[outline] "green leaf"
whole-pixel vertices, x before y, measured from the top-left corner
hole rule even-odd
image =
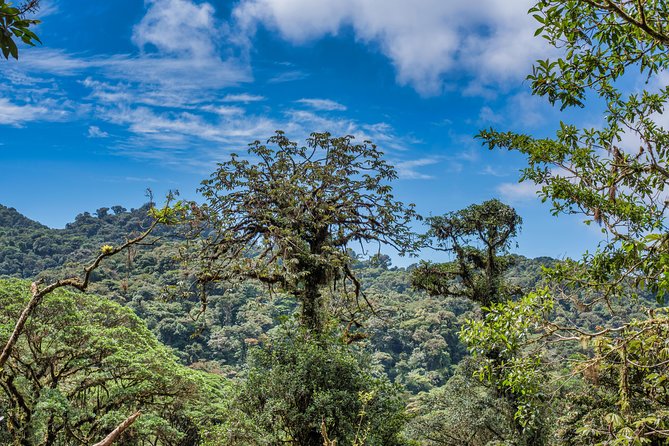
[[[18,49],[15,43],[12,39],[9,39],[8,42],[8,46],[9,52],[14,59],[18,59]]]

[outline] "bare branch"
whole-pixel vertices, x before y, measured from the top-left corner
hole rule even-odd
[[[112,444],[121,436],[123,432],[131,426],[142,413],[138,410],[124,421],[106,437],[101,441],[92,446],[108,446]]]

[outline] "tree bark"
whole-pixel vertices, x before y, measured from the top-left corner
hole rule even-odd
[[[122,434],[126,429],[132,425],[141,414],[138,410],[124,421],[106,437],[101,441],[92,446],[108,446],[114,443]]]

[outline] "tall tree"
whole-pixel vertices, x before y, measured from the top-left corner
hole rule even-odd
[[[433,248],[451,253],[454,257],[452,262],[438,264],[423,262],[413,273],[412,280],[414,287],[424,290],[433,295],[449,297],[465,297],[481,305],[484,320],[468,320],[461,332],[462,339],[467,343],[472,354],[479,358],[475,363],[479,369],[479,377],[491,381],[496,397],[500,399],[495,406],[510,410],[505,414],[500,414],[500,419],[510,420],[511,434],[503,429],[493,434],[503,439],[514,439],[516,444],[539,445],[544,441],[542,421],[537,419],[535,410],[530,414],[536,418],[531,423],[516,415],[524,415],[528,400],[537,400],[537,391],[524,395],[529,389],[518,385],[506,386],[500,383],[512,383],[513,379],[504,372],[521,357],[522,342],[525,332],[515,337],[509,333],[493,336],[495,326],[488,321],[504,321],[503,325],[516,324],[518,329],[524,325],[523,320],[534,321],[523,314],[519,320],[505,315],[498,309],[522,293],[520,289],[509,284],[505,279],[505,274],[512,263],[512,257],[508,255],[508,251],[523,221],[513,208],[496,199],[492,199],[443,216],[428,219],[430,228],[425,237],[427,244]],[[491,436],[491,425],[475,423],[455,417],[445,422],[441,436],[459,444],[473,444]],[[481,404],[484,398],[482,392],[475,392],[468,404]]]
[[[586,254],[580,262],[565,261],[549,274],[555,284],[567,285],[570,298],[586,309],[600,301],[609,304],[613,297],[628,299],[648,289],[661,301],[669,289],[669,230],[666,217],[668,203],[665,190],[669,180],[669,132],[663,120],[669,93],[665,78],[669,62],[668,3],[664,1],[578,0],[540,0],[530,11],[541,25],[536,32],[562,52],[559,58],[538,61],[529,77],[535,95],[543,96],[563,109],[575,106],[584,107],[592,103],[605,104],[601,127],[587,128],[561,121],[554,138],[536,138],[529,135],[493,130],[482,131],[478,136],[491,148],[505,148],[527,155],[528,165],[523,171],[520,181],[529,181],[541,186],[541,198],[552,203],[555,214],[582,214],[588,224],[597,223],[606,236],[594,254]],[[561,324],[545,321],[544,340],[578,342],[594,348],[574,367],[586,380],[583,400],[608,409],[593,422],[583,418],[577,435],[586,436],[582,442],[600,441],[609,444],[659,444],[669,438],[667,404],[663,398],[666,356],[658,353],[662,343],[658,334],[666,332],[669,320],[664,312],[648,311],[648,317],[624,323],[615,317],[615,323],[593,331],[572,322]],[[543,298],[555,299],[564,293],[564,289]]]
[[[352,260],[349,248],[353,243],[368,244],[375,243],[390,245],[403,254],[417,247],[408,224],[417,216],[412,205],[406,206],[393,198],[390,182],[397,177],[395,170],[382,159],[383,153],[369,141],[356,145],[351,136],[333,137],[328,133],[313,133],[303,147],[290,140],[279,130],[265,144],[255,141],[249,145],[248,157],[242,158],[234,154],[213,173],[200,190],[207,202],[201,206],[192,205],[192,223],[209,234],[199,250],[197,276],[201,284],[223,280],[255,279],[293,294],[301,306],[301,323],[313,332],[321,332],[326,316],[325,288],[347,292],[349,287],[356,300],[361,298],[360,285],[350,267]]]
[[[427,219],[430,228],[425,237],[427,243],[431,248],[450,253],[455,256],[452,262],[438,264],[423,261],[413,274],[413,285],[433,295],[466,297],[485,307],[505,300],[517,292],[504,282],[503,275],[510,265],[510,258],[506,255],[510,246],[522,223],[522,219],[513,208],[493,198],[481,204],[475,204],[458,211]]]

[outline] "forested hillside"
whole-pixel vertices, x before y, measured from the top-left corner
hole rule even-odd
[[[161,342],[176,349],[183,363],[223,370],[233,375],[243,369],[248,349],[259,343],[265,334],[296,310],[296,301],[282,292],[271,293],[258,282],[221,286],[209,292],[207,310],[200,315],[201,303],[197,296],[183,289],[183,275],[177,260],[179,244],[176,228],[164,227],[157,230],[161,239],[151,246],[139,247],[128,255],[116,258],[98,271],[91,290],[130,308],[145,321]],[[394,268],[389,257],[382,256],[373,260],[357,261],[352,265],[377,315],[369,311],[362,320],[360,343],[365,345],[394,381],[402,383],[412,394],[444,384],[456,365],[466,354],[466,347],[458,340],[458,333],[465,319],[478,311],[467,299],[434,297],[413,288],[410,273],[416,267]],[[75,273],[82,268],[81,259],[90,258],[105,244],[117,244],[130,234],[148,225],[147,206],[129,211],[114,205],[115,212],[104,208],[92,214],[82,213],[63,229],[51,229],[28,219],[13,209],[0,207],[3,223],[0,229],[0,244],[3,248],[0,266],[3,276],[27,279],[57,277]],[[531,259],[515,255],[507,280],[527,290],[533,289],[540,277],[541,267],[555,262],[549,258]]]
[[[438,180],[415,170],[443,159],[472,161],[475,155],[400,157],[406,149],[385,123],[370,125],[316,118],[311,112],[345,112],[347,107],[331,100],[302,98],[291,102],[311,108],[295,119],[365,133],[364,138],[318,130],[296,142],[281,129],[221,155],[190,201],[174,192],[131,211],[119,205],[79,214],[64,229],[52,229],[0,204],[0,443],[15,446],[247,446],[505,446],[669,445],[669,238],[667,186],[669,182],[669,131],[666,127],[669,4],[665,1],[537,0],[528,13],[545,48],[527,78],[533,96],[544,99],[560,119],[539,137],[513,130],[480,129],[474,138],[491,152],[510,151],[524,159],[519,181],[494,190],[534,195],[550,205],[553,216],[575,215],[601,235],[597,247],[574,258],[526,258],[514,251],[525,217],[512,206],[494,197],[456,209],[432,209],[425,216],[396,189],[400,178]],[[87,122],[87,139],[115,139],[119,154],[176,164],[185,151],[207,144],[206,152],[231,136],[221,131],[234,116],[250,117],[240,104],[266,101],[265,96],[222,93],[218,89],[250,80],[250,66],[220,85],[209,78],[205,90],[182,88],[183,75],[240,63],[220,57],[218,38],[229,33],[230,54],[247,49],[261,22],[268,19],[283,34],[280,15],[269,19],[272,5],[240,1],[229,12],[236,28],[227,26],[208,2],[175,1],[165,11],[157,1],[145,2],[146,16],[131,29],[141,54],[104,57],[117,64],[114,70],[98,56],[82,59],[54,50],[32,68],[61,64],[46,80],[11,71],[0,99],[0,116],[19,132],[24,120],[46,119],[57,95],[43,107],[32,100],[44,91],[61,93],[54,78],[97,68],[105,83],[89,77],[69,84],[98,89],[53,121],[91,113],[115,126],[108,132]],[[40,0],[14,5],[0,0],[0,48],[6,60],[41,42],[33,31]],[[488,37],[505,37],[476,18],[450,63],[468,70],[489,60],[465,58]],[[399,65],[396,82],[412,84],[419,96],[454,89],[443,79],[445,67],[413,78]],[[378,49],[399,58],[414,37],[387,42],[359,31],[351,18],[356,39],[381,43]],[[513,129],[534,127],[500,118],[486,105],[467,122],[488,122]],[[463,91],[493,98],[498,94],[465,71]],[[127,101],[137,92],[141,108],[112,109],[93,100]],[[141,95],[141,88],[160,89],[166,70],[179,79],[177,88]],[[139,60],[159,68],[131,79],[122,75]],[[296,71],[268,79],[264,86],[310,78]],[[396,268],[386,250],[416,259],[409,268]],[[424,50],[449,40],[445,34],[425,32]],[[31,86],[18,106],[3,95]],[[188,71],[174,70],[173,62],[186,53]],[[511,5],[475,9],[502,16]],[[389,154],[366,137],[369,131],[389,147]],[[204,96],[240,106],[203,104]],[[531,103],[515,97],[504,110]],[[134,131],[133,138],[119,138],[111,132]],[[476,173],[498,177],[493,165]],[[300,136],[302,126],[293,121],[287,127]],[[195,132],[208,137],[189,147]],[[325,28],[334,39],[340,23]],[[201,160],[188,158],[189,167],[202,167]],[[263,117],[253,132],[274,121]],[[446,119],[425,133],[454,123]],[[197,37],[186,44],[183,29]],[[412,135],[408,144],[424,143]]]
[[[366,367],[398,386],[394,391],[408,410],[397,419],[407,441],[411,438],[425,444],[450,444],[453,438],[472,436],[468,444],[485,444],[496,436],[487,431],[498,431],[500,438],[514,438],[513,406],[498,399],[494,390],[473,376],[476,366],[460,336],[467,321],[481,318],[480,308],[465,296],[438,296],[417,289],[413,281],[422,265],[401,268],[393,267],[389,256],[377,256],[367,260],[353,260],[352,267],[371,306],[362,308],[353,328],[340,335],[348,347]],[[229,406],[229,401],[240,397],[223,389],[227,386],[242,392],[258,359],[252,352],[266,345],[298,321],[298,303],[293,296],[251,280],[239,283],[227,283],[208,289],[206,310],[198,293],[189,285],[179,260],[183,231],[176,226],[157,226],[158,237],[149,246],[136,246],[123,255],[113,257],[95,272],[90,290],[130,309],[142,319],[157,340],[173,349],[181,364],[230,380],[222,389],[218,418],[189,419],[188,423],[217,424],[216,433],[223,426],[232,431],[240,444],[262,444],[263,428],[247,418],[243,409]],[[51,229],[28,219],[13,209],[2,207],[3,225],[0,229],[0,244],[3,248],[3,275],[9,277],[50,280],[76,274],[83,268],[79,259],[94,257],[101,246],[120,243],[130,235],[146,228],[153,219],[147,214],[150,205],[128,211],[119,206],[99,210],[93,215],[84,212],[63,229]],[[612,312],[602,302],[586,311],[567,305],[552,314],[554,322],[573,321],[585,330],[596,330],[617,318],[619,323],[634,317],[633,309],[618,305]],[[540,285],[542,268],[556,265],[557,261],[549,258],[529,259],[516,255],[507,257],[509,266],[504,276],[505,284],[526,293]],[[576,342],[551,348],[551,356],[566,358],[581,351]],[[192,441],[205,441],[205,435],[180,424],[172,428],[184,429],[183,446]],[[1,285],[7,296],[26,283],[9,281]],[[87,426],[87,436],[91,438],[105,426]],[[139,423],[135,435],[141,435],[144,423]],[[143,361],[133,353],[121,353],[139,361]],[[198,406],[188,417],[206,410]],[[39,386],[49,385],[40,379]]]

